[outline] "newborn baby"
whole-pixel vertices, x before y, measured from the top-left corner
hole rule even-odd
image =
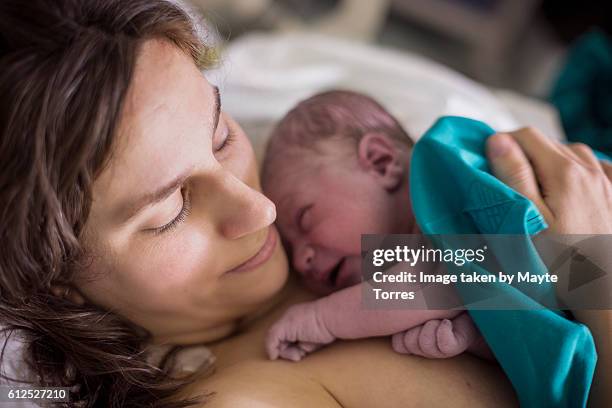
[[[367,310],[361,306],[361,234],[419,234],[411,208],[408,179],[410,158],[413,142],[394,117],[370,97],[353,92],[336,90],[318,94],[300,103],[280,121],[270,138],[262,171],[262,184],[265,192],[277,205],[277,225],[288,250],[294,268],[312,291],[325,296],[314,301],[292,306],[270,330],[266,342],[267,351],[272,360],[280,357],[296,361],[335,339],[351,339],[392,335],[392,347],[396,352],[434,358],[446,358],[468,351],[485,356],[490,356],[486,344],[467,313],[455,310]]]

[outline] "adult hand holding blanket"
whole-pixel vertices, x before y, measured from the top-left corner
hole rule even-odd
[[[509,134],[497,134],[491,137],[487,144],[487,153],[494,174],[508,185],[528,198],[537,205],[549,225],[549,231],[562,234],[576,233],[601,234],[612,234],[612,165],[608,162],[598,160],[589,147],[582,144],[562,145],[552,142],[533,129],[523,129]],[[609,336],[612,332],[612,311],[607,310],[595,311],[574,310],[574,316],[589,327],[594,337],[599,356],[589,402],[591,406],[598,407],[612,400],[612,340]],[[612,288],[607,288],[609,293]]]

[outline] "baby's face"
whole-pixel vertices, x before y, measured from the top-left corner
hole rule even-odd
[[[293,266],[300,274],[308,287],[319,294],[326,294],[359,283],[361,279],[361,233],[393,233],[396,223],[393,199],[369,174],[358,166],[357,159],[340,153],[334,154],[331,144],[321,158],[311,150],[293,148],[277,154],[270,159],[264,181],[264,192],[277,206],[277,226],[287,247]]]

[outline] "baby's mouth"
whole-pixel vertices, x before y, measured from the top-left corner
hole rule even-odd
[[[330,286],[334,288],[337,287],[338,279],[340,271],[345,262],[346,258],[341,258],[341,259],[338,263],[331,271],[328,276],[328,282]]]

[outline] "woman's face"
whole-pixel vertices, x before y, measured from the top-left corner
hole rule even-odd
[[[91,302],[118,313],[150,331],[158,342],[187,343],[213,340],[229,333],[240,318],[254,311],[281,289],[287,277],[287,263],[273,222],[276,216],[274,204],[262,195],[252,147],[239,126],[220,110],[218,92],[203,76],[189,57],[168,42],[150,39],[142,48],[128,94],[110,162],[94,183],[92,208],[84,233],[85,246],[93,255],[92,265],[77,280],[77,288]],[[240,270],[232,270],[248,261]]]

